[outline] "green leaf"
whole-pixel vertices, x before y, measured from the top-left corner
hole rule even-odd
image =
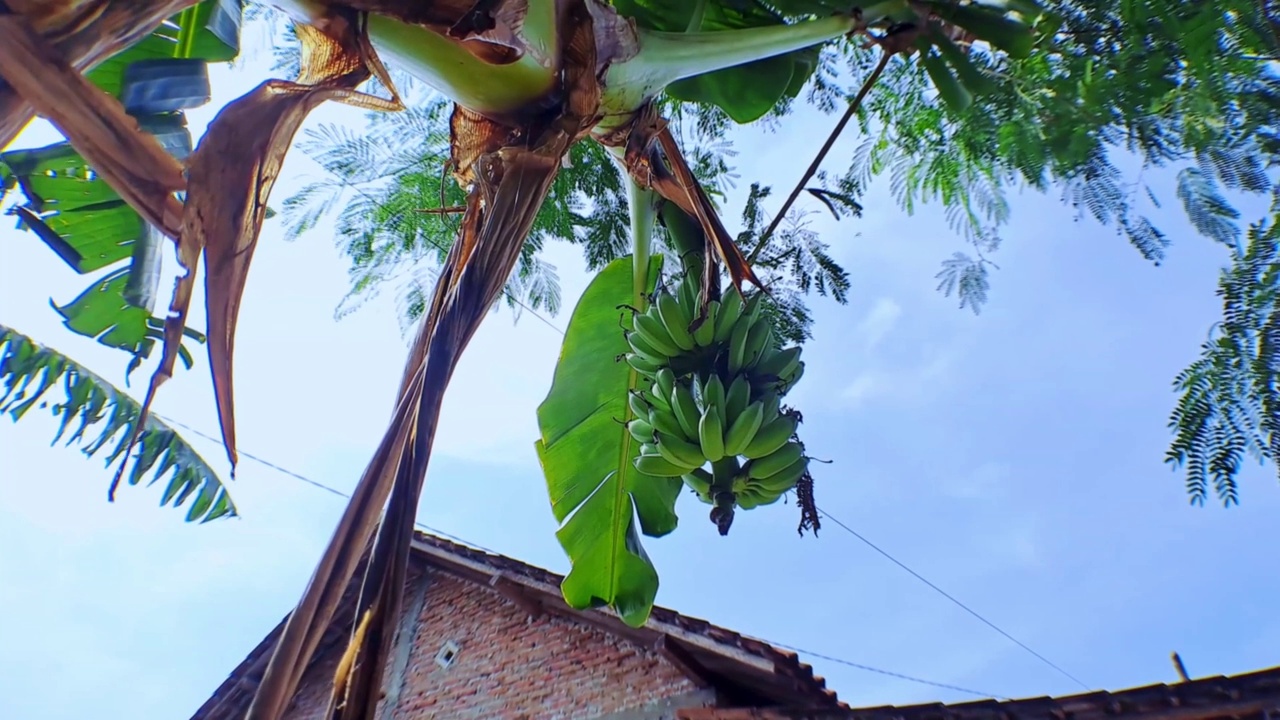
[[[573,565],[561,586],[566,602],[577,609],[610,605],[626,623],[638,627],[648,619],[657,593],[658,575],[640,543],[639,532],[656,537],[672,532],[678,523],[674,508],[682,483],[678,478],[656,478],[640,474],[632,464],[640,449],[623,425],[628,418],[627,395],[637,380],[631,367],[615,359],[627,348],[620,320],[632,296],[631,257],[615,259],[600,272],[584,292],[570,320],[552,388],[537,412],[541,436],[536,445],[555,517],[562,525],[556,535]],[[662,266],[662,255],[654,255],[650,262],[648,293],[652,291]]]
[[[162,24],[153,33],[127,49],[107,59],[86,74],[86,78],[113,96],[119,98],[122,87],[125,69],[137,61],[170,58],[189,58],[213,62],[231,61],[239,54],[243,0],[205,0],[198,5],[182,12]],[[189,30],[184,34],[184,24]]]
[[[39,148],[9,151],[0,155],[0,161],[7,166],[28,199],[28,203],[35,212],[68,211],[88,206],[96,206],[120,197],[110,185],[94,175],[86,162],[70,144],[66,141]]]
[[[124,440],[134,432],[141,409],[137,401],[123,391],[67,357],[4,325],[0,325],[0,412],[7,412],[16,420],[50,390],[61,383],[65,397],[63,402],[49,405],[52,413],[62,418],[54,443],[61,439],[71,422],[78,419],[79,425],[66,444],[80,443],[86,456],[96,455],[114,438],[118,438],[116,450],[108,456],[108,465],[118,456]],[[135,485],[148,474],[152,485],[168,474],[172,477],[160,504],[179,507],[194,493],[197,497],[188,510],[186,521],[208,522],[217,518],[237,516],[235,505],[216,473],[172,427],[152,415],[140,435],[139,450],[141,462],[134,467],[129,482]],[[89,439],[85,434],[89,428],[97,428],[97,438]]]
[[[162,24],[159,29],[129,48],[107,59],[85,74],[86,79],[117,99],[122,88],[125,69],[136,61],[174,57],[177,39],[177,27],[170,24]]]
[[[134,243],[144,230],[144,224],[140,216],[121,199],[70,211],[38,216],[31,214],[24,208],[15,208],[14,213],[20,216],[20,225],[30,229],[71,267],[81,274],[90,273],[130,257]]]
[[[707,103],[718,106],[737,123],[744,124],[757,120],[767,114],[793,87],[793,75],[805,68],[789,54],[765,59],[693,77],[673,83],[666,90],[672,98],[683,101]],[[794,85],[797,93],[807,76]]]
[[[990,92],[994,89],[994,83],[982,73],[966,53],[949,38],[935,27],[932,27],[931,39],[947,62],[954,70],[963,87],[970,95],[980,95]]]
[[[745,124],[763,117],[782,99],[795,97],[816,68],[818,48],[805,49],[724,69],[675,82],[667,88],[668,95],[677,100],[718,106],[737,123]],[[785,17],[762,3],[721,2],[707,0],[699,31],[712,32],[785,24]],[[671,32],[686,31],[694,9],[694,3],[683,0],[615,0],[614,5],[621,15],[634,18],[642,28]],[[825,7],[822,3],[807,2],[780,9],[797,15],[811,13],[830,15],[838,6]]]
[[[124,295],[130,270],[126,267],[107,274],[93,283],[69,304],[53,307],[64,319],[64,324],[74,332],[97,340],[104,345],[135,352],[147,336],[149,311],[134,306],[125,299]]]
[[[958,81],[940,55],[936,54],[931,51],[926,51],[922,57],[922,61],[939,95],[955,112],[960,113],[966,110],[972,103],[972,95]]]
[[[927,3],[941,19],[954,24],[972,33],[979,39],[985,41],[1009,54],[1012,58],[1026,58],[1030,55],[1035,43],[1035,36],[1027,24],[1005,14],[1002,9],[991,8],[978,5],[963,5],[939,2]]]
[[[225,62],[235,59],[239,53],[241,28],[243,16],[243,0],[206,0],[194,8],[196,15],[195,25],[196,31],[191,41],[189,52],[184,53],[182,57],[201,59],[210,62]]]

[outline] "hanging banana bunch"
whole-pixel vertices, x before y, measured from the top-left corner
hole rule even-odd
[[[632,393],[628,401],[634,417],[628,424],[628,430],[642,448],[634,463],[640,472],[655,477],[680,477],[702,501],[713,506],[711,518],[726,535],[736,507],[745,510],[776,502],[807,473],[809,460],[796,436],[800,415],[780,403],[804,373],[800,346],[781,348],[775,336],[772,318],[763,312],[764,292],[755,292],[745,302],[741,293],[731,288],[721,299],[707,302],[705,318],[698,324],[700,275],[687,271],[674,293],[660,289],[646,311],[633,313],[625,361],[643,377],[642,389]]]

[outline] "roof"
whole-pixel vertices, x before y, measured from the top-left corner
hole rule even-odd
[[[1173,684],[1157,684],[1111,692],[1099,691],[1055,698],[1043,697],[1001,701],[985,700],[951,704],[933,703],[894,707],[807,709],[689,709],[676,712],[679,720],[1209,720],[1270,718],[1280,713],[1280,666],[1230,677],[1214,676]]]
[[[667,608],[655,607],[647,623],[642,628],[631,628],[609,609],[575,610],[566,605],[560,591],[561,575],[503,556],[419,532],[412,545],[410,568],[426,566],[489,586],[532,612],[544,612],[570,618],[657,651],[700,686],[713,686],[739,701],[734,704],[762,704],[814,708],[847,708],[808,664],[801,662],[796,654],[701,619],[689,617]],[[191,720],[239,720],[247,708],[285,623],[283,619],[249,654],[193,716]],[[353,580],[331,626],[317,649],[316,659],[347,638],[357,586]]]

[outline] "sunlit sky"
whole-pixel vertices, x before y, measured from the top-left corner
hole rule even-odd
[[[1212,290],[1227,253],[1191,232],[1173,203],[1157,214],[1174,241],[1167,263],[1155,269],[1113,231],[1074,217],[1055,195],[1017,194],[987,308],[977,318],[935,291],[937,264],[962,245],[934,206],[904,215],[889,196],[886,178],[867,196],[865,217],[838,223],[816,214],[813,221],[854,282],[848,306],[814,297],[815,337],[805,352],[809,370],[794,395],[810,452],[833,462],[816,470],[818,505],[1091,688],[1115,689],[1176,679],[1168,654],[1178,650],[1193,676],[1239,673],[1275,664],[1280,628],[1274,608],[1280,491],[1269,467],[1247,469],[1239,508],[1189,507],[1180,476],[1163,464],[1174,374],[1193,359],[1219,309]],[[243,517],[202,526],[184,525],[181,512],[158,508],[159,488],[127,488],[107,504],[108,470],[73,449],[49,446],[56,424],[35,411],[20,422],[0,421],[0,716],[10,720],[188,717],[297,600],[343,508],[342,499],[246,457],[230,485]],[[797,536],[794,504],[740,513],[728,538],[719,538],[697,499],[684,496],[680,529],[645,546],[662,575],[659,604],[762,638],[862,665],[997,696],[1065,695],[1083,689],[830,522],[817,538]],[[347,290],[346,268],[325,225],[287,244],[277,217],[264,228],[245,295],[236,344],[237,418],[241,451],[345,492],[352,488],[385,427],[406,348],[389,295],[336,322],[333,311]],[[468,350],[448,394],[418,519],[436,529],[556,572],[567,572],[533,447],[536,407],[548,390],[561,336],[542,322],[503,310],[488,319]],[[0,321],[60,349],[120,384],[127,357],[64,330],[49,302],[67,302],[88,285],[33,236],[7,226],[0,230]],[[732,231],[748,182],[761,179],[782,191],[798,178],[835,118],[802,109],[776,134],[750,128],[734,133],[740,182],[725,216]],[[801,654],[852,706],[974,699],[972,695]],[[155,407],[162,416],[217,434],[206,361],[165,384]],[[267,75],[268,53],[260,52],[241,68],[214,68],[214,102],[190,114],[195,129]],[[589,278],[577,248],[553,245],[545,255],[558,270],[567,308],[550,322],[561,329]],[[271,203],[275,206],[320,169],[298,151],[289,157]],[[306,123],[363,124],[360,110],[327,105]],[[58,139],[47,125],[34,124],[14,146],[36,146]],[[219,446],[188,433],[193,444],[227,477]],[[858,140],[852,128],[827,165],[838,172]],[[1148,172],[1146,178],[1172,200],[1171,176]],[[203,295],[198,288],[190,322],[203,327]],[[149,367],[134,375],[132,392],[141,395]]]

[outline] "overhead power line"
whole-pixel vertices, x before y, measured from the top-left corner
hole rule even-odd
[[[762,642],[811,657],[861,670],[928,686],[960,692],[979,697],[986,697],[1004,700],[1009,698],[992,693],[988,693],[908,675],[789,645],[764,638],[756,637]],[[350,494],[326,484],[312,479],[239,448],[238,455],[313,487],[345,499],[350,499]],[[420,522],[415,522],[415,527],[438,536],[496,555],[502,555],[498,552]],[[212,442],[221,443],[220,439],[180,421],[154,412],[157,418]],[[838,520],[831,518],[835,523],[840,524]]]
[[[996,694],[978,691],[959,686],[932,681],[857,663],[843,659],[765,639],[757,638],[760,640],[776,647],[792,651],[797,653],[866,671],[917,683],[960,692],[984,698],[993,698],[999,700],[1006,700],[1010,698]]]
[[[821,515],[835,524],[936,592],[1036,658],[1046,665],[1077,684],[1087,691],[1092,689],[1079,679],[1048,659],[947,592],[832,515],[819,507],[817,509]]]

